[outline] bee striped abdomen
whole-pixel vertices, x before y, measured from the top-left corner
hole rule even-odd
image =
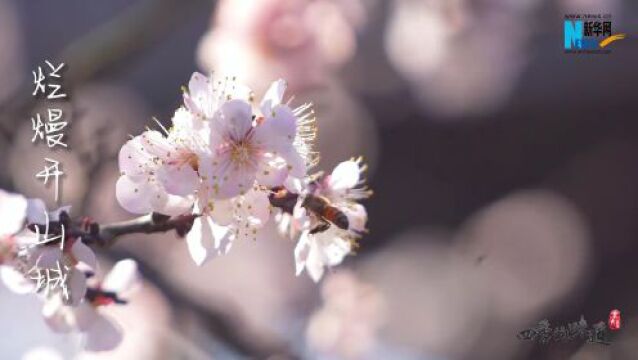
[[[345,230],[349,229],[349,222],[347,216],[341,211],[335,207],[330,206],[325,208],[325,212],[323,215],[324,217],[338,227]]]

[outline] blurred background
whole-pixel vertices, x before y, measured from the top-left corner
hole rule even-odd
[[[638,82],[638,2],[627,0],[194,0],[30,1],[0,0],[0,163],[0,188],[46,199],[53,207],[53,193],[34,178],[48,155],[63,163],[62,200],[73,206],[72,214],[107,222],[130,218],[116,203],[117,152],[128,137],[151,125],[153,115],[166,124],[181,101],[181,90],[194,70],[236,76],[260,94],[274,78],[285,77],[297,104],[312,100],[318,117],[320,169],[329,171],[336,163],[361,153],[370,165],[367,178],[375,193],[367,202],[370,233],[363,238],[358,252],[315,284],[305,275],[294,277],[293,243],[278,236],[272,225],[257,242],[238,243],[230,253],[197,269],[188,255],[185,244],[173,234],[130,237],[99,253],[104,270],[115,260],[129,255],[138,258],[147,281],[127,306],[107,310],[126,334],[123,344],[112,353],[82,354],[77,337],[51,334],[42,321],[38,301],[0,289],[0,317],[7,328],[0,340],[3,358],[14,359],[236,359],[247,358],[372,359],[638,359],[638,99],[635,86]],[[32,100],[32,72],[47,59],[63,61],[69,65],[64,75],[69,101],[61,104],[71,125],[65,130],[70,149],[52,152],[43,144],[32,144],[31,115],[46,108]],[[583,316],[590,324],[607,320],[610,309],[621,309],[624,324],[609,346],[575,341],[543,345],[517,339],[516,334],[546,318],[554,325],[565,325]],[[612,13],[612,30],[629,34],[604,56],[563,53],[563,15],[572,13]]]

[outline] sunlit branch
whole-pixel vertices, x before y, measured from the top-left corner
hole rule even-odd
[[[97,245],[103,247],[107,247],[111,245],[121,236],[132,234],[144,234],[161,233],[175,230],[179,236],[183,236],[191,229],[194,219],[198,216],[190,214],[174,217],[170,217],[155,213],[153,213],[129,220],[102,225],[89,220],[84,220],[77,224],[71,225],[71,229],[68,233],[73,237],[80,237],[85,244],[92,245]]]

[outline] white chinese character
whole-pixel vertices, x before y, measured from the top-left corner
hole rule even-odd
[[[55,122],[61,119],[63,114],[62,109],[54,108],[49,108],[48,111],[48,121],[51,122]]]
[[[37,69],[38,73],[36,75],[36,71],[32,71],[33,76],[34,78],[34,82],[35,88],[32,94],[34,96],[36,96],[39,92],[44,93],[45,93],[45,84],[42,83],[45,79],[42,69],[39,65]]]
[[[61,78],[61,75],[57,73],[65,66],[65,63],[60,63],[57,68],[50,62],[47,60],[45,60],[45,63],[49,66],[52,71],[48,73],[48,76],[59,78]]]
[[[37,263],[29,270],[28,274],[31,276],[27,277],[31,280],[36,280],[36,286],[35,291],[38,292],[45,288],[46,282],[46,278],[45,273],[42,269],[38,267]],[[34,274],[35,275],[30,275],[30,274]]]
[[[41,66],[37,66],[37,72],[32,70],[35,88],[32,95],[35,96],[41,93],[46,95],[48,87],[49,93],[48,91],[47,99],[57,99],[67,97],[66,93],[62,92],[62,86],[59,84],[53,84],[46,82],[47,78],[54,78],[61,79],[61,74],[59,73],[65,65],[65,63],[61,63],[56,66],[49,61],[45,60],[46,65],[51,69],[45,76]]]
[[[44,140],[46,134],[47,147],[52,148],[57,145],[68,147],[66,143],[63,140],[65,134],[52,134],[62,131],[69,123],[65,121],[59,121],[62,117],[63,114],[61,109],[48,109],[48,120],[45,124],[41,118],[41,114],[36,114],[36,116],[31,118],[34,134],[32,138],[32,143],[39,139]]]
[[[36,174],[36,178],[44,178],[44,184],[47,185],[50,176],[55,176],[55,201],[58,202],[59,186],[59,176],[65,173],[59,169],[59,162],[53,159],[45,158],[45,162],[50,163],[52,166],[47,166],[40,172]]]
[[[62,86],[58,84],[48,84],[49,88],[52,89],[47,97],[47,99],[55,99],[64,98],[67,96],[66,93],[57,93],[61,90]]]
[[[54,132],[56,130],[49,130],[55,127],[53,127],[48,126],[51,124],[47,124],[47,144],[49,148],[52,148],[57,145],[64,146],[66,149],[67,145],[66,143],[62,141],[64,135],[63,133],[57,134],[50,134],[50,132]],[[62,128],[66,126],[66,122],[64,122]]]
[[[60,224],[61,228],[60,235],[54,236],[50,236],[49,231],[49,215],[45,210],[44,214],[46,223],[45,225],[45,229],[41,239],[40,229],[38,224],[34,224],[37,240],[36,245],[43,245],[54,241],[60,239],[60,249],[62,250],[64,249],[65,235],[65,228],[64,224]]]
[[[59,260],[55,262],[57,267],[58,268],[46,269],[47,277],[47,286],[48,290],[55,290],[59,287],[62,291],[62,294],[65,300],[68,300],[69,296],[68,291],[67,280],[69,267],[65,265],[63,269]]]
[[[44,290],[47,297],[50,292],[54,291],[58,288],[62,290],[62,295],[66,301],[69,299],[68,286],[68,275],[70,268],[65,265],[63,267],[58,259],[55,268],[40,268],[37,263],[29,270],[28,275],[30,275],[28,278],[36,281],[36,286],[35,291],[38,292]]]
[[[40,114],[36,114],[35,118],[31,117],[32,124],[32,128],[34,132],[34,134],[31,140],[33,144],[38,138],[43,140],[45,135],[43,130],[44,124],[41,119]]]
[[[45,127],[47,135],[52,133],[61,131],[63,129],[67,126],[67,122],[48,122]]]

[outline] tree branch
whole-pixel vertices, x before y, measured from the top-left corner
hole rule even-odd
[[[109,247],[121,236],[129,234],[144,234],[161,233],[175,230],[179,236],[185,236],[192,226],[194,219],[199,215],[189,214],[171,217],[157,213],[152,213],[129,220],[102,225],[86,218],[74,223],[61,217],[67,235],[74,238],[81,238],[83,242],[89,245],[96,245],[102,247]]]

